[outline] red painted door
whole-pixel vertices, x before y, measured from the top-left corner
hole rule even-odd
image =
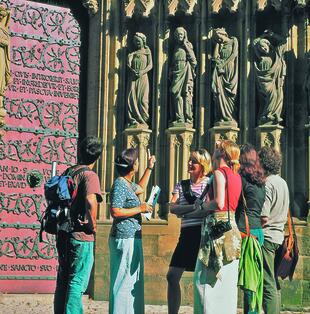
[[[76,148],[78,133],[79,73],[80,58],[79,54],[80,40],[80,28],[69,9],[23,0],[6,0],[1,2],[11,11],[9,29],[11,38],[10,47],[12,82],[5,96],[4,105],[7,111],[5,133],[0,142],[0,292],[25,293],[30,292],[49,293],[54,291],[57,262],[54,236],[44,236],[44,242],[40,244],[38,236],[40,217],[45,208],[45,201],[43,195],[43,184],[50,176],[52,161],[58,161],[58,173],[76,161]],[[37,187],[30,187],[26,180],[39,183]]]

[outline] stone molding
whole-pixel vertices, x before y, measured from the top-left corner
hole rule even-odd
[[[198,2],[197,0],[167,0],[169,1],[165,1],[165,3],[167,15],[172,16],[176,14],[178,12],[183,12],[187,15],[191,15],[193,14]]]
[[[257,142],[259,147],[267,146],[268,147],[273,147],[280,152],[281,152],[281,137],[284,127],[279,125],[272,125],[268,126],[260,126],[256,129],[257,131]]]
[[[230,140],[236,143],[237,143],[238,138],[238,134],[240,130],[237,126],[214,126],[214,127],[210,129],[210,138],[211,148],[213,148],[215,144],[216,141],[221,140]]]
[[[211,8],[213,13],[217,13],[219,12],[221,8],[225,8],[229,9],[231,12],[235,12],[238,10],[239,4],[243,1],[241,0],[213,0],[212,3]]]
[[[308,0],[252,0],[254,1],[254,5],[258,11],[262,11],[270,6],[275,8],[278,12],[284,9],[290,10],[292,4],[297,8],[304,8],[308,5],[310,1]],[[240,7],[241,9],[242,0],[213,0],[211,4],[211,9],[212,13],[217,13],[222,9],[227,9],[232,12],[236,12]],[[245,0],[243,1],[247,1],[249,0]]]
[[[169,152],[168,165],[169,173],[168,182],[169,194],[170,196],[176,182],[188,177],[187,168],[188,159],[190,154],[191,146],[194,139],[195,129],[188,127],[171,127],[166,130]]]
[[[84,7],[88,9],[89,15],[94,15],[98,12],[99,8],[98,0],[82,0],[82,3]]]
[[[147,17],[149,16],[151,11],[154,7],[155,5],[155,1],[153,0],[122,0],[122,4],[124,15],[125,17],[130,18],[132,17],[135,12],[138,15],[143,15],[141,16]]]
[[[286,7],[290,10],[290,8],[292,3],[292,1],[296,8],[297,7],[302,8],[306,7],[307,3],[309,3],[309,1],[307,0],[294,0],[296,1],[290,0],[255,0],[257,3],[257,10],[261,11],[270,6],[274,7],[277,11],[281,11],[282,9]]]
[[[141,128],[128,128],[124,130],[124,131],[126,146],[128,148],[134,148],[138,150],[139,168],[138,177],[141,178],[147,166],[147,150],[149,146],[151,137],[152,131],[146,128],[145,129]]]

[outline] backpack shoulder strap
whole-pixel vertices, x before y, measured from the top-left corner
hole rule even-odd
[[[197,198],[193,193],[190,186],[190,179],[186,179],[188,180],[181,180],[181,184],[183,195],[186,200],[189,204],[193,204]]]
[[[85,166],[83,167],[82,167],[72,172],[70,175],[73,177],[83,172],[88,171],[93,171],[91,170],[86,166]]]
[[[85,171],[93,171],[91,170],[86,166],[76,169],[75,170],[76,166],[74,166],[72,167],[67,168],[67,169],[63,174],[63,175],[67,175],[73,177]]]
[[[187,191],[187,193],[189,192],[191,188],[190,187],[190,179],[185,179],[187,180],[181,180],[181,183],[182,191],[186,193]]]

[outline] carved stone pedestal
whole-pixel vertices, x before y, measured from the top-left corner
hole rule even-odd
[[[310,122],[309,120],[309,124],[305,125],[307,141],[307,146],[308,150],[307,154],[308,154],[307,158],[308,162],[307,168],[308,174],[307,182],[308,186],[308,198],[307,196],[308,201],[307,203],[308,207],[308,211],[307,222],[310,223]]]
[[[222,125],[214,126],[213,128],[209,129],[210,134],[210,138],[211,150],[213,150],[216,141],[219,140],[230,140],[234,142],[237,142],[238,137],[238,133],[240,130],[237,125]],[[213,151],[209,152],[212,153],[212,152]]]
[[[260,148],[264,146],[270,147],[274,147],[277,151],[281,152],[281,135],[284,128],[283,126],[277,125],[265,125],[261,126],[256,127],[257,143],[258,148]]]
[[[168,139],[169,155],[167,171],[169,171],[169,185],[168,183],[169,191],[170,196],[175,184],[180,180],[188,177],[187,170],[187,166],[188,160],[190,153],[190,149],[195,131],[194,129],[186,127],[170,127],[166,132]]]
[[[128,148],[132,147],[137,149],[138,151],[139,167],[138,177],[141,178],[142,174],[143,174],[145,169],[147,166],[147,151],[149,144],[152,131],[146,128],[145,129],[141,128],[128,128],[124,130],[124,131],[126,146]]]

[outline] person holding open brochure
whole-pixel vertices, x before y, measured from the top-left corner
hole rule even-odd
[[[110,193],[111,205],[110,211],[113,218],[113,222],[109,238],[110,260],[110,284],[109,313],[114,314],[125,313],[129,314],[140,313],[144,313],[144,268],[142,244],[141,223],[141,213],[151,212],[153,210],[152,206],[147,203],[141,203],[139,199],[138,195],[142,194],[147,185],[156,160],[155,156],[148,156],[148,165],[142,177],[137,184],[132,182],[134,175],[138,172],[139,164],[137,151],[132,148],[128,148],[115,158],[115,164],[119,177],[115,180]]]
[[[202,218],[182,218],[181,225],[181,231],[178,243],[172,257],[167,275],[168,287],[168,313],[173,314],[178,313],[181,300],[181,292],[179,282],[184,271],[194,271],[200,242]],[[212,169],[211,163],[211,155],[204,149],[200,149],[197,151],[193,151],[190,155],[188,163],[188,172],[190,175],[190,180],[183,180],[176,185],[173,191],[170,208],[170,212],[179,216],[180,216],[194,209],[194,201],[206,190],[209,179],[206,175],[210,173]]]

